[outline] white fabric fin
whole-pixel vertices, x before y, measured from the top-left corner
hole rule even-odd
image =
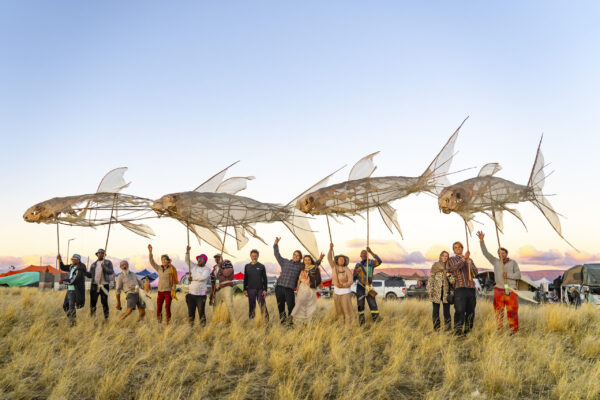
[[[128,221],[120,221],[118,223],[127,229],[134,233],[147,238],[152,238],[150,237],[155,236],[155,234],[152,228],[144,224],[135,224]]]
[[[349,174],[348,180],[351,181],[365,178],[370,177],[377,167],[375,165],[373,159],[380,152],[378,151],[366,156],[362,158],[354,165]]]
[[[382,218],[384,222],[392,234],[394,226],[398,232],[403,239],[403,236],[399,224],[397,220],[397,214],[395,209],[388,204],[385,204],[378,207]]]
[[[117,193],[128,186],[129,186],[130,182],[126,182],[124,178],[124,173],[129,169],[126,167],[119,167],[121,168],[116,168],[110,171],[104,176],[100,182],[98,187],[96,193]]]
[[[257,235],[256,231],[252,226],[248,225],[243,225],[247,232],[251,236],[259,240],[266,245],[268,244],[261,238],[261,237]]]
[[[488,163],[483,166],[480,170],[477,177],[492,176],[501,170],[502,168],[499,163]]]
[[[191,232],[196,236],[200,245],[202,245],[202,240],[220,252],[222,247],[222,239],[219,234],[215,231],[198,225],[190,225],[189,227]],[[222,251],[226,254],[230,254],[229,253],[226,248]]]
[[[247,183],[249,180],[253,180],[256,178],[253,176],[246,177],[233,177],[226,180],[219,184],[215,191],[217,193],[235,194],[246,189],[247,187]]]
[[[234,226],[235,232],[235,236],[237,244],[237,249],[240,250],[248,243],[249,239],[246,237],[244,228],[239,226]]]
[[[309,220],[307,217],[294,207],[291,207],[291,216],[286,220],[282,221],[285,225],[299,241],[302,245],[315,259],[319,257],[318,247],[314,233],[310,225]]]
[[[308,193],[315,191],[323,187],[327,186],[329,180],[331,176],[338,172],[342,169],[347,165],[345,165],[343,166],[321,180],[307,189],[303,192],[290,201],[288,204],[289,205],[295,204],[298,199],[302,197]]]
[[[239,162],[238,160],[221,171],[214,175],[206,181],[198,186],[192,191],[201,192],[215,192],[218,187],[223,181],[227,170]]]

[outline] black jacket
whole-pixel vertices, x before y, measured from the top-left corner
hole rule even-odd
[[[87,273],[86,266],[80,262],[76,268],[78,268],[74,274],[72,279],[67,278],[66,280],[62,280],[67,284],[74,285],[75,289],[76,297],[76,306],[79,308],[83,307],[85,303],[85,277]],[[65,265],[61,260],[60,265],[60,270],[70,272],[72,265]]]
[[[102,261],[96,260],[91,264],[89,272],[86,272],[86,277],[91,278],[93,283],[97,284],[97,282],[94,282],[95,277],[95,273],[97,266],[102,268],[103,267],[103,271],[104,279],[107,285],[114,277],[114,271],[112,263],[110,260],[106,259],[102,266]]]
[[[244,284],[243,286],[244,290],[253,289],[267,291],[267,280],[266,269],[264,265],[258,262],[255,264],[246,264],[244,270]]]

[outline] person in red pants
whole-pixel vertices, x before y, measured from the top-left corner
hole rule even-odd
[[[495,285],[494,290],[493,303],[496,314],[496,320],[498,325],[498,329],[502,329],[504,317],[504,309],[506,308],[507,317],[512,334],[518,332],[518,296],[514,290],[517,286],[517,280],[521,279],[521,273],[517,262],[508,257],[508,251],[503,248],[498,249],[499,258],[494,257],[487,249],[484,240],[485,234],[480,231],[476,233],[480,241],[481,250],[483,254],[494,267]]]
[[[152,246],[148,244],[149,256],[149,261],[153,269],[157,272],[159,281],[158,286],[157,309],[157,319],[160,324],[162,321],[162,311],[163,303],[165,304],[166,314],[166,323],[169,324],[171,317],[171,303],[175,293],[177,283],[177,275],[175,267],[171,264],[171,260],[168,255],[165,254],[161,256],[161,265],[158,265],[154,260],[152,250]]]

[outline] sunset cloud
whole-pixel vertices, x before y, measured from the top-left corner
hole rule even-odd
[[[541,266],[550,266],[567,268],[578,264],[591,263],[600,259],[600,253],[595,253],[568,251],[563,252],[553,249],[543,251],[535,249],[532,245],[528,245],[518,249],[516,253],[513,257],[521,264],[525,264]]]
[[[371,249],[382,259],[385,264],[423,265],[427,264],[428,260],[420,251],[407,252],[405,248],[401,246],[399,242],[394,240],[374,240],[369,242]],[[350,248],[348,255],[352,260],[358,260],[360,252],[364,247],[365,243],[364,239],[354,239],[346,242],[346,247]]]

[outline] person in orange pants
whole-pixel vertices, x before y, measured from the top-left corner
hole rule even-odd
[[[495,287],[494,290],[493,304],[496,315],[496,320],[498,325],[498,329],[502,329],[504,317],[504,309],[506,306],[506,311],[510,329],[513,333],[518,331],[518,296],[514,291],[510,291],[510,295],[506,295],[503,289]]]
[[[507,312],[507,317],[511,331],[514,333],[518,331],[518,297],[516,293],[513,289],[517,287],[517,280],[521,279],[521,273],[518,265],[516,261],[509,258],[507,249],[502,248],[498,249],[499,258],[494,257],[487,249],[484,240],[485,234],[480,231],[476,233],[480,241],[481,250],[483,254],[494,267],[494,273],[495,281],[493,303],[496,314],[496,320],[498,325],[498,329],[502,329],[504,317],[504,307]]]

